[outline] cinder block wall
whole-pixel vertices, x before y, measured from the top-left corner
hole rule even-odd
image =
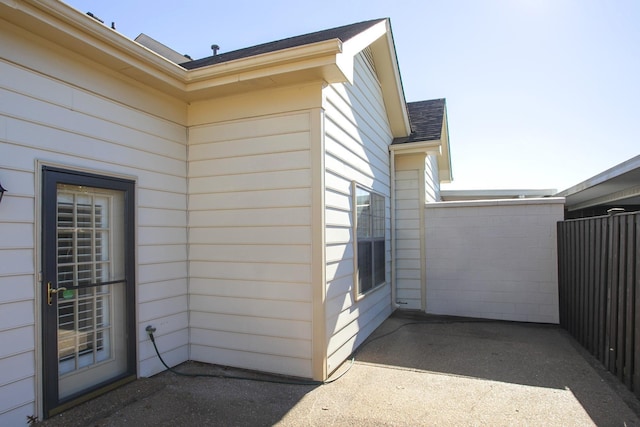
[[[564,199],[560,198],[530,199],[432,203],[425,206],[427,313],[508,320],[550,323],[559,323],[556,234],[556,223],[563,219]]]

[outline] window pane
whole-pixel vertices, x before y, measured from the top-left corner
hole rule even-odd
[[[370,200],[371,196],[370,192],[359,187],[356,187],[356,198],[357,206],[369,206],[370,204]]]
[[[358,293],[364,293],[378,285],[385,283],[386,279],[385,268],[385,245],[386,209],[384,196],[356,186],[356,196],[357,228],[356,238],[358,250]]]
[[[385,214],[385,210],[384,197],[377,194],[372,194],[373,215],[375,216],[384,218]]]
[[[368,206],[364,212],[359,212],[357,220],[357,236],[360,238],[367,238],[371,237],[371,218],[369,214],[368,215],[369,209]]]
[[[385,202],[384,197],[376,194],[372,194],[373,229],[372,233],[373,237],[384,237],[385,217]]]
[[[373,285],[376,286],[385,282],[386,278],[385,275],[385,240],[376,240],[373,245],[374,273],[373,281]]]
[[[371,208],[370,204],[371,200],[370,193],[360,188],[356,188],[357,221],[357,236],[363,238],[371,237]]]
[[[372,267],[372,242],[368,241],[360,241],[358,244],[358,266],[359,290],[361,294],[373,287]]]
[[[385,233],[385,220],[384,218],[374,217],[373,220],[373,237],[384,237]]]

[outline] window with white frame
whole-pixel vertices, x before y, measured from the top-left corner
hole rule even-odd
[[[385,282],[385,198],[381,195],[354,184],[356,212],[355,226],[356,244],[356,273],[357,293],[361,295]]]

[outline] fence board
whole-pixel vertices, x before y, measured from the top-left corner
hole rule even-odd
[[[585,345],[584,335],[586,328],[581,326],[586,326],[585,318],[584,295],[585,297],[584,284],[584,267],[585,257],[584,226],[587,221],[576,222],[577,227],[576,240],[578,254],[577,265],[577,287],[576,289],[578,293],[578,326],[577,328],[580,344]]]
[[[634,340],[633,327],[634,303],[635,295],[633,283],[633,268],[635,263],[634,237],[635,232],[634,219],[632,216],[623,217],[626,223],[626,235],[625,239],[626,247],[625,276],[624,274],[626,291],[625,304],[625,343],[624,366],[624,378],[625,384],[628,388],[632,389],[632,373],[634,368],[633,353],[633,347]]]
[[[640,397],[640,214],[634,217],[635,229],[635,243],[634,248],[635,252],[634,285],[635,294],[634,309],[634,357],[633,355],[634,365],[632,388],[636,395],[636,396]]]
[[[626,222],[622,216],[613,218],[618,222],[619,230],[618,264],[617,287],[618,291],[617,300],[616,351],[616,373],[619,379],[624,381],[625,373],[624,346],[625,348],[626,326],[625,321],[626,315],[625,311],[626,305],[625,303],[626,293],[625,267],[626,263],[626,247],[625,243],[626,231]]]
[[[596,296],[597,300],[596,313],[596,328],[597,342],[595,355],[598,360],[604,363],[605,346],[604,335],[604,331],[606,307],[606,296],[607,290],[606,279],[607,275],[606,268],[606,262],[607,256],[606,247],[606,237],[607,233],[606,222],[602,221],[594,220],[596,227],[596,264],[595,275],[597,280],[596,285]]]
[[[562,326],[613,374],[640,398],[640,212],[628,214],[565,221],[558,223],[558,265],[560,320]]]
[[[606,340],[609,350],[606,356],[607,363],[606,364],[607,369],[614,374],[616,373],[615,366],[616,355],[615,351],[616,339],[617,307],[617,297],[618,251],[618,236],[619,228],[614,218],[610,218],[609,225],[612,231],[609,236],[610,246],[611,250],[608,257],[609,275],[608,280],[609,284],[608,288],[607,307],[609,314],[606,318],[607,326],[607,335]]]
[[[569,228],[571,231],[570,239],[569,256],[571,259],[571,267],[570,274],[571,288],[569,288],[569,300],[568,298],[569,306],[569,322],[571,333],[576,337],[576,315],[578,312],[578,305],[572,302],[576,301],[578,287],[578,283],[577,256],[576,231],[575,233],[576,224],[572,224]]]
[[[594,355],[598,353],[599,339],[599,301],[600,301],[598,289],[599,280],[598,277],[600,264],[598,260],[600,249],[598,244],[599,228],[599,221],[590,220],[590,257],[589,261],[590,267],[589,273],[590,287],[591,303],[590,307],[591,313],[591,321],[589,327],[591,330],[591,344],[589,350]]]

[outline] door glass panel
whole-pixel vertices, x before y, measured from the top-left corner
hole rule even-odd
[[[117,375],[119,371],[126,369],[125,357],[126,347],[124,329],[125,322],[124,261],[124,219],[123,213],[124,192],[61,184],[57,185],[57,287],[67,289],[57,293],[58,366],[60,398],[65,397],[81,390],[91,383],[98,383],[102,380]]]

